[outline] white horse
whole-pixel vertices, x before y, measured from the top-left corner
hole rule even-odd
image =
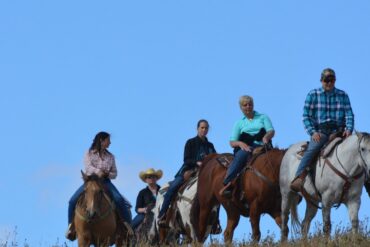
[[[310,175],[306,176],[304,188],[309,195],[306,199],[307,205],[304,219],[301,225],[299,221],[297,211],[297,206],[300,200],[301,193],[298,194],[290,190],[290,183],[294,179],[296,171],[300,162],[297,152],[301,149],[302,143],[295,144],[290,147],[283,158],[280,170],[280,186],[282,197],[282,219],[281,238],[283,241],[287,239],[289,230],[287,225],[290,211],[292,215],[292,226],[296,233],[300,225],[303,237],[307,237],[311,221],[317,213],[318,205],[321,202],[323,219],[323,230],[326,235],[330,235],[331,228],[330,213],[331,207],[342,203],[346,205],[351,223],[353,232],[357,232],[359,224],[358,217],[358,212],[360,207],[362,188],[364,184],[365,178],[369,176],[370,162],[370,134],[366,133],[357,133],[347,138],[341,143],[325,158],[321,156],[317,161],[313,181]]]
[[[195,196],[197,189],[198,178],[199,177],[195,176],[188,181],[186,186],[181,194],[178,193],[176,202],[175,202],[177,211],[173,214],[175,216],[169,222],[168,228],[164,229],[158,225],[158,216],[159,212],[163,203],[164,197],[169,185],[167,184],[162,187],[157,196],[156,204],[153,210],[154,215],[154,219],[149,235],[152,242],[158,240],[161,242],[165,241],[170,242],[179,240],[173,238],[178,238],[180,234],[184,235],[186,239],[186,242],[196,242],[196,236],[195,229],[190,221],[190,214],[191,210],[192,202]]]

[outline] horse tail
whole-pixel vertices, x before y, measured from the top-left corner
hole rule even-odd
[[[199,241],[200,236],[199,235],[199,226],[198,221],[199,223],[200,204],[198,194],[198,192],[196,192],[195,197],[194,195],[193,201],[190,212],[190,221],[192,225],[194,228],[196,235]]]
[[[292,198],[290,210],[291,214],[291,222],[293,233],[294,234],[299,234],[301,229],[301,224],[299,218],[297,207],[300,201],[300,197],[299,196],[297,197]]]

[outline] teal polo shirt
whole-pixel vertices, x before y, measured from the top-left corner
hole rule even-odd
[[[274,130],[271,121],[267,115],[259,113],[255,111],[254,110],[254,115],[253,119],[248,119],[245,115],[243,118],[236,122],[233,128],[232,134],[230,138],[230,141],[238,141],[240,136],[243,132],[253,135],[257,134],[260,130],[261,128],[265,128],[266,132],[273,130]],[[254,143],[262,145],[264,143],[260,142],[256,142]]]

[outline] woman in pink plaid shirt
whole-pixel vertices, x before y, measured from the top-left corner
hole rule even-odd
[[[120,193],[110,180],[117,178],[117,170],[114,155],[107,150],[110,144],[110,134],[106,132],[99,132],[95,137],[91,146],[84,158],[85,172],[87,176],[96,175],[103,179],[104,184],[108,190],[110,196],[114,202],[125,225],[129,227],[132,219],[130,209],[131,205]],[[73,194],[69,202],[68,215],[68,229],[66,233],[66,238],[70,240],[75,240],[76,235],[73,222],[75,207],[80,196],[84,191],[84,184]]]

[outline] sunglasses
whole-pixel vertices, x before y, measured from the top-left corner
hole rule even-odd
[[[335,77],[331,75],[328,76],[323,79],[323,82],[327,83],[334,82],[335,81]]]
[[[144,178],[149,179],[158,178],[155,176],[147,176]]]

